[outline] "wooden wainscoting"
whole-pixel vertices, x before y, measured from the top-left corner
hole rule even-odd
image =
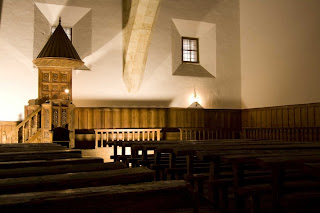
[[[319,141],[320,139],[319,135],[320,119],[320,103],[316,103],[312,104],[306,104],[294,105],[271,107],[248,109],[242,110],[242,126],[244,130],[244,137],[248,138],[257,139],[277,139],[293,141]]]
[[[241,110],[233,110],[195,109],[173,108],[78,108],[75,109],[75,129],[122,128],[181,128],[185,127],[212,128],[241,128]]]
[[[174,108],[85,108],[79,107],[75,109],[75,130],[81,130],[106,129],[133,128],[162,128],[161,139],[172,140],[179,140],[180,137],[179,128],[206,128],[241,129],[241,110],[196,109]],[[80,135],[77,136],[91,140],[88,136]]]

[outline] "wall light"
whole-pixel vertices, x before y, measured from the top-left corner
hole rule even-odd
[[[67,100],[69,100],[69,93],[70,91],[67,87],[64,91],[67,95]]]
[[[200,98],[196,92],[195,86],[194,88],[194,93],[191,100],[192,100],[192,103],[193,107],[197,107],[201,105],[200,104],[199,101],[200,103]]]

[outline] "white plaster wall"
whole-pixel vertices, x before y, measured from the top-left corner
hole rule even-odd
[[[191,104],[190,98],[193,94],[194,84],[200,99],[200,103],[206,108],[240,108],[240,43],[239,4],[238,0],[163,0],[152,36],[147,64],[143,82],[140,91],[135,94],[128,93],[122,78],[123,69],[122,48],[122,0],[4,0],[3,5],[0,29],[0,98],[1,102],[0,109],[0,120],[17,120],[18,115],[23,113],[23,106],[27,104],[27,100],[37,98],[38,76],[37,69],[33,69],[32,62],[33,58],[34,20],[34,2],[91,8],[92,18],[91,53],[83,59],[91,71],[73,71],[73,100],[77,107],[85,106],[92,107],[105,106],[174,107],[187,107]],[[201,21],[216,24],[217,36],[217,63],[216,68],[217,78],[172,76],[171,37],[171,18]]]
[[[94,67],[91,71],[74,71],[73,86],[74,96],[77,99],[87,99],[87,97],[93,97],[98,93],[106,90],[106,81],[111,80],[106,77],[110,71],[117,73],[121,76],[122,68],[121,39],[121,1],[117,0],[18,0],[3,0],[3,5],[1,17],[0,34],[0,64],[1,68],[0,73],[0,120],[9,121],[14,121],[24,117],[23,115],[24,105],[28,105],[28,100],[38,98],[38,73],[37,69],[33,68],[32,60],[34,59],[33,53],[34,41],[34,3],[41,3],[63,5],[88,8],[92,8],[92,36],[88,38],[91,39],[91,50],[84,46],[83,56],[92,50],[92,54],[84,60]],[[94,85],[102,85],[102,88],[96,87]],[[84,40],[83,43],[89,43]]]
[[[320,76],[320,62],[319,58],[320,48],[320,27],[319,23],[320,17],[320,0],[272,0],[264,1],[258,0],[240,0],[241,48],[242,108],[249,108],[309,103],[320,102],[320,86],[319,82]]]
[[[38,80],[37,79],[37,71],[33,69],[32,58],[33,60],[33,47],[34,25],[33,26],[34,16],[33,5],[31,0],[27,0],[23,1],[19,0],[4,0],[3,2],[1,14],[0,37],[0,98],[1,102],[0,107],[0,120],[7,121],[15,121],[23,118],[23,110],[29,99],[37,97]],[[13,9],[19,6],[19,9]]]
[[[176,107],[188,107],[191,103],[189,97],[193,95],[194,86],[196,87],[197,93],[200,97],[200,104],[206,108],[240,108],[240,56],[239,35],[240,31],[239,26],[239,2],[236,0],[230,0],[226,1],[220,0],[200,0],[196,1],[192,0],[162,0],[161,7],[158,16],[158,20],[155,26],[152,37],[146,69],[144,81],[141,87],[142,91],[151,91],[154,97],[160,97],[167,98],[171,106]],[[176,76],[172,75],[172,46],[171,41],[172,37],[171,33],[172,23],[172,19],[178,19],[198,21],[216,24],[216,41],[217,45],[216,50],[216,78],[210,77],[196,77]],[[205,54],[215,54],[215,49],[210,50],[206,50]]]

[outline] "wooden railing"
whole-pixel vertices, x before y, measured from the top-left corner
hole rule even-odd
[[[240,130],[232,129],[222,129],[198,128],[179,128],[180,132],[180,140],[203,140],[222,139],[235,139],[240,137]]]
[[[97,145],[99,145],[99,141],[101,141],[100,145],[103,146],[103,142],[106,141],[151,141],[156,141],[154,140],[160,141],[160,133],[161,129],[95,129],[95,147],[101,147]]]
[[[13,143],[22,143],[31,142],[30,139],[34,140],[37,138],[33,136],[35,135],[39,135],[38,131],[40,131],[39,129],[41,128],[40,124],[40,120],[42,107],[40,105],[36,110],[27,116],[24,121],[23,121],[18,125],[8,134],[6,139],[7,141],[11,141]]]
[[[274,140],[295,141],[320,141],[320,127],[301,127],[297,128],[244,128],[243,131],[243,137],[249,139],[259,139]]]

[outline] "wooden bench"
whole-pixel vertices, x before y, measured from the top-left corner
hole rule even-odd
[[[24,146],[22,147],[0,147],[0,153],[16,152],[39,151],[57,150],[65,150],[68,148],[61,146]]]
[[[120,144],[116,142],[133,141],[160,141],[160,135],[161,129],[95,129],[95,148],[105,147],[108,143],[109,147],[113,145],[114,154],[113,157],[114,161],[117,161],[118,154],[117,151],[117,147],[122,144]],[[125,149],[122,149],[122,155],[125,155]]]
[[[281,202],[282,194],[285,193],[284,190],[284,173],[286,169],[291,168],[295,168],[303,163],[308,162],[320,162],[320,151],[316,151],[313,155],[289,156],[271,157],[257,158],[257,164],[261,166],[262,167],[270,168],[272,171],[272,211],[276,213],[276,212],[280,212],[282,211]],[[306,184],[302,185],[306,186]]]
[[[152,181],[154,178],[154,172],[151,170],[144,167],[137,168],[131,168],[114,170],[102,171],[86,172],[70,173],[51,175],[40,176],[26,177],[16,178],[0,179],[1,194],[21,193],[25,192],[38,191],[46,191],[62,189],[68,189],[85,187],[100,186],[112,185],[117,184],[126,184]]]
[[[60,146],[60,145],[52,143],[13,143],[9,144],[0,144],[0,148],[3,147],[41,147],[56,146],[54,147]]]
[[[302,150],[306,152],[311,152],[315,149],[319,149],[319,144],[303,143],[297,143],[291,144],[284,142],[280,142],[265,144],[259,142],[255,145],[248,145],[240,147],[238,146],[235,147],[233,146],[226,149],[224,148],[221,149],[217,147],[214,149],[210,150],[210,148],[205,151],[197,151],[196,154],[200,159],[209,161],[211,162],[210,169],[210,173],[209,180],[211,180],[211,184],[214,184],[218,180],[219,182],[220,178],[220,156],[222,159],[224,155],[231,155],[236,153],[241,154],[245,154],[245,153],[253,155],[251,159],[246,156],[247,163],[252,163],[254,159],[258,156],[268,155],[272,155],[272,153],[278,152],[278,155],[286,154],[284,153],[289,152],[299,155]],[[237,158],[233,162],[241,163],[245,159]],[[227,185],[233,184],[231,180],[229,181]],[[234,177],[238,177],[239,174],[234,174]],[[189,167],[191,171],[193,166],[189,165]],[[251,179],[250,181],[255,181],[255,179]],[[268,148],[270,150],[264,150]],[[253,154],[256,152],[256,155]],[[226,147],[228,146],[226,143]],[[183,150],[184,152],[187,150]],[[192,172],[189,173],[192,174]],[[270,178],[267,179],[270,180]],[[212,200],[212,194],[211,197]]]
[[[234,184],[236,195],[241,197],[236,199],[236,205],[239,212],[243,211],[243,197],[251,197],[251,207],[252,211],[256,210],[258,205],[259,201],[258,197],[262,194],[269,193],[274,195],[274,211],[277,211],[279,204],[280,200],[279,193],[281,191],[280,187],[274,184],[279,183],[283,181],[279,175],[279,168],[295,168],[292,164],[288,164],[288,159],[292,159],[291,163],[296,162],[303,159],[306,160],[317,160],[317,157],[313,156],[309,157],[308,155],[316,154],[314,150],[302,150],[299,149],[295,150],[288,150],[285,152],[275,150],[271,153],[266,153],[266,150],[257,150],[256,154],[251,153],[247,155],[243,154],[231,156],[222,156],[221,159],[233,162],[234,180]],[[262,179],[266,184],[253,185],[245,186],[250,182],[247,181],[243,172],[243,166],[245,163],[260,162],[259,164],[264,165],[263,168],[265,168],[266,164],[261,163],[263,159],[269,162],[268,167],[272,172],[272,176],[268,178]],[[286,177],[287,181],[294,181],[289,188],[297,190],[299,184],[305,187],[307,186],[306,182],[301,182],[306,175],[300,174],[292,174],[288,173],[290,174],[282,177]],[[311,181],[311,187],[319,187],[318,184]],[[316,153],[320,154],[320,149]],[[259,157],[265,157],[260,159],[258,161]],[[274,161],[278,163],[271,164]],[[257,178],[251,180],[251,184],[255,179]],[[271,165],[275,167],[271,169]],[[286,156],[284,157],[276,157],[279,156]],[[276,182],[271,180],[278,180]],[[282,163],[280,159],[283,159]],[[271,183],[274,183],[272,186]]]
[[[0,212],[46,212],[50,213],[63,212],[107,212],[120,213],[125,212],[130,213],[141,212],[145,213],[171,210],[178,209],[194,208],[195,207],[185,181],[160,181],[158,182],[153,182],[124,185],[102,186],[98,187],[80,188],[56,191],[50,191],[16,194],[0,195]]]
[[[63,150],[59,150],[39,151],[34,151],[18,152],[14,152],[0,153],[0,162],[9,161],[16,161],[35,160],[45,160],[54,159],[73,158],[77,158],[82,157],[81,152],[80,150],[71,150],[67,149],[65,150],[61,149]]]
[[[42,167],[49,166],[68,165],[88,164],[91,163],[103,163],[103,159],[102,158],[94,157],[87,157],[83,158],[70,158],[60,159],[40,160],[28,160],[14,161],[0,162],[0,169],[12,169],[16,168],[33,167]]]
[[[44,167],[42,166],[37,166],[7,169],[0,169],[0,179],[5,178],[13,178],[24,177],[37,176],[50,175],[70,173],[83,172],[102,171],[106,170],[123,169],[127,167],[122,163],[118,162],[114,163],[105,163],[104,165],[103,161],[95,162],[89,162],[85,164],[84,163],[80,164],[69,164],[49,166],[48,165]]]

